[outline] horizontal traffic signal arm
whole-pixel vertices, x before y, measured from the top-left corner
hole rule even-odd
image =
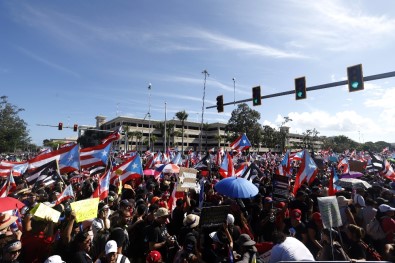
[[[345,81],[341,81],[335,82],[319,85],[308,87],[306,88],[306,92],[309,91],[317,90],[335,87],[338,86],[348,85],[348,80],[343,80]],[[395,71],[374,75],[363,77],[363,82],[369,81],[386,78],[395,77]],[[267,99],[282,96],[288,95],[295,94],[295,90],[293,88],[293,90],[277,93],[262,96],[261,99]],[[252,97],[247,99],[241,100],[233,102],[234,101],[222,104],[225,106],[230,105],[234,105],[234,103],[242,103],[252,101]],[[205,108],[207,109],[216,108],[216,105],[212,105],[214,106],[209,106]]]

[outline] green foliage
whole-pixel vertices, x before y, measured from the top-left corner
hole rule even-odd
[[[8,102],[8,97],[3,95],[0,99],[0,152],[12,152],[18,149],[24,149],[30,145],[31,140],[29,136],[27,128],[27,124],[24,120],[19,117],[20,112],[24,111],[24,109],[18,107]]]
[[[257,110],[252,110],[246,103],[238,104],[238,108],[232,111],[231,119],[230,118],[226,127],[226,130],[230,132],[230,141],[234,141],[240,134],[245,133],[247,137],[250,141],[253,146],[258,146],[261,138],[261,127],[258,122],[260,118],[260,114]]]
[[[177,119],[181,121],[182,125],[182,153],[184,153],[184,124],[186,119],[187,121],[188,116],[188,112],[187,114],[185,110],[178,112],[174,115],[178,118]]]
[[[86,130],[83,135],[79,137],[77,141],[80,145],[81,148],[93,147],[102,143],[100,142],[110,134],[105,132],[100,131],[90,130]]]

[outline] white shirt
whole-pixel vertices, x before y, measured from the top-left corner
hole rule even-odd
[[[123,255],[122,254],[118,254],[117,258],[116,263],[120,263]],[[130,263],[130,260],[126,257],[125,263]],[[97,263],[101,263],[101,261],[102,260],[98,259],[94,262]]]
[[[295,238],[291,237],[287,237],[283,243],[277,244],[272,248],[269,263],[273,263],[281,261],[315,261],[314,257],[306,246],[302,242]]]

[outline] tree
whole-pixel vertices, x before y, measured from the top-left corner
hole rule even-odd
[[[267,125],[264,125],[262,131],[262,135],[261,142],[264,147],[269,148],[274,148],[278,143],[279,136],[278,133],[280,133],[273,128]]]
[[[208,138],[209,125],[208,123],[204,123],[203,125],[203,129],[205,137],[205,149],[207,152]]]
[[[102,143],[100,142],[110,134],[102,131],[90,130],[86,130],[83,135],[78,138],[77,141],[80,144],[81,148],[93,147]]]
[[[258,122],[260,118],[260,114],[257,110],[252,110],[246,103],[238,104],[238,108],[232,111],[231,119],[230,118],[226,127],[226,130],[230,131],[231,141],[234,141],[240,134],[245,133],[248,138],[253,146],[258,146],[261,138],[261,127]]]
[[[141,150],[141,140],[143,136],[143,133],[139,131],[136,131],[135,134],[137,140],[136,145],[136,149],[137,151],[137,146],[140,145],[139,150],[140,152]]]
[[[31,140],[29,136],[27,128],[27,124],[24,120],[19,117],[20,112],[25,110],[16,106],[8,102],[8,96],[1,96],[0,99],[0,152],[9,152],[16,151],[16,149],[22,149],[29,145]]]
[[[184,124],[186,119],[187,121],[188,115],[185,110],[182,111],[178,112],[174,115],[178,118],[177,119],[181,121],[182,127],[182,154],[184,154]]]

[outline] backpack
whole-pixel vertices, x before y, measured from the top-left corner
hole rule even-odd
[[[381,240],[386,238],[386,234],[383,230],[381,226],[381,224],[379,220],[375,218],[373,218],[372,221],[369,222],[366,227],[366,233],[374,240]]]

